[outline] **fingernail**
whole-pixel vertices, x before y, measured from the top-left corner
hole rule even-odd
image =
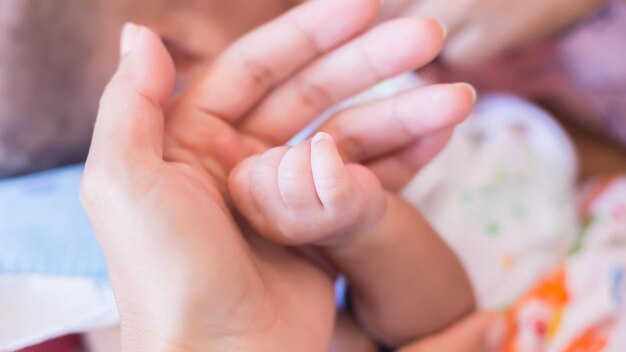
[[[466,83],[459,83],[458,85],[463,88],[467,90],[470,94],[473,102],[476,102],[477,98],[477,92],[475,88],[470,84]]]
[[[329,134],[325,132],[319,132],[315,134],[315,135],[312,139],[312,144],[316,144],[318,142],[329,140],[331,140],[331,138]]]
[[[447,31],[447,26],[440,20],[435,18],[431,19],[439,26],[442,32],[443,37],[444,41],[447,37],[448,29]]]
[[[120,52],[121,56],[124,56],[130,52],[133,48],[136,39],[141,27],[132,23],[126,23],[123,28],[121,37],[120,46]]]

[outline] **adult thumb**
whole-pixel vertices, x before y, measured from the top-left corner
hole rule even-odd
[[[172,94],[175,77],[175,71],[173,61],[158,36],[145,27],[127,23],[122,31],[120,64],[117,71],[105,89],[101,102],[94,132],[88,164],[97,164],[106,168],[118,166],[132,167],[133,162],[128,156],[146,158],[162,158],[164,119],[164,112]]]
[[[101,222],[97,220],[112,209],[119,208],[119,202],[112,206],[112,199],[122,200],[122,205],[137,185],[144,181],[145,166],[162,164],[162,155],[164,128],[164,110],[170,99],[174,84],[175,72],[172,60],[159,38],[147,28],[129,24],[124,27],[121,45],[121,60],[117,71],[105,89],[100,105],[90,152],[87,161],[80,188],[81,199],[95,227],[102,226]]]

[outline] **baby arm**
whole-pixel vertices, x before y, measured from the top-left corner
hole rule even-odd
[[[415,209],[398,197],[385,191],[373,173],[363,166],[354,164],[345,165],[338,153],[335,144],[329,135],[320,132],[312,140],[303,142],[294,147],[280,147],[246,160],[232,172],[229,185],[234,204],[248,221],[259,233],[275,242],[291,245],[314,243],[321,245],[325,254],[345,265],[336,269],[346,275],[350,283],[352,300],[358,320],[371,335],[383,343],[393,346],[438,331],[473,309],[473,294],[465,272],[456,257]],[[364,274],[379,278],[374,285]]]

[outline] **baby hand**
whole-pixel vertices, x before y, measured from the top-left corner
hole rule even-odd
[[[379,181],[369,169],[357,164],[345,164],[339,155],[334,141],[328,134],[320,132],[310,140],[304,141],[294,147],[279,147],[271,149],[259,156],[252,157],[242,162],[231,174],[229,188],[235,205],[243,215],[257,231],[280,243],[295,245],[308,243],[333,242],[339,241],[374,225],[384,214],[386,202],[386,195]]]
[[[397,346],[416,338],[434,333],[469,312],[473,306],[471,286],[458,260],[418,211],[399,197],[384,191],[379,181],[370,169],[356,164],[344,164],[330,135],[322,132],[294,147],[279,147],[245,160],[234,169],[229,178],[229,189],[235,206],[258,234],[272,241],[290,246],[311,245],[323,246],[322,254],[337,264],[334,268],[346,276],[350,283],[351,302],[360,324],[375,340],[391,347]],[[371,277],[377,278],[373,283]]]

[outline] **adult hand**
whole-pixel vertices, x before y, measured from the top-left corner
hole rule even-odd
[[[84,203],[109,262],[111,281],[119,304],[123,346],[135,350],[223,349],[262,350],[324,350],[329,344],[334,315],[332,276],[301,251],[271,245],[237,225],[223,192],[228,172],[243,158],[282,143],[327,108],[382,79],[417,68],[431,60],[441,48],[442,30],[434,21],[401,20],[390,22],[359,36],[376,14],[376,0],[352,0],[343,2],[321,1],[309,2],[241,39],[216,60],[204,76],[170,106],[174,74],[171,60],[157,37],[143,27],[130,26],[125,29],[120,67],[103,97],[81,191]],[[452,85],[412,91],[396,97],[340,112],[325,126],[339,142],[346,159],[369,164],[386,185],[396,189],[447,140],[448,127],[465,118],[472,104],[472,93],[466,86]],[[439,129],[444,131],[426,139],[419,136]],[[420,116],[405,114],[422,107]],[[363,119],[363,123],[355,127],[354,119]]]
[[[507,51],[554,33],[572,23],[603,3],[603,0],[527,0],[523,1],[511,0],[446,0],[389,0],[384,3],[386,17],[402,16],[431,17],[439,19],[447,26],[449,38],[441,56],[446,63],[457,68],[468,68],[493,58]]]

